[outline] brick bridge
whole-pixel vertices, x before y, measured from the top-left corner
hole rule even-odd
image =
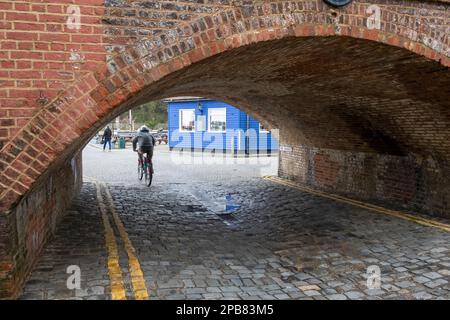
[[[146,101],[178,95],[197,95],[215,98],[237,105],[270,126],[279,128],[281,145],[280,174],[316,188],[390,206],[433,215],[450,216],[450,70],[450,1],[388,0],[355,0],[343,7],[333,7],[320,0],[283,1],[279,0],[172,0],[150,1],[128,0],[18,0],[0,2],[0,269],[0,297],[15,297],[49,236],[54,230],[66,207],[81,185],[80,150],[100,128],[119,114]]]

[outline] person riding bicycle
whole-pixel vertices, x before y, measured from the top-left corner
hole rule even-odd
[[[153,150],[156,143],[156,141],[152,134],[150,134],[149,130],[145,125],[140,128],[138,133],[136,137],[132,140],[133,146],[133,151],[138,152],[138,153],[139,158],[142,164],[143,160],[143,154],[145,153],[147,154],[147,158],[151,161],[151,160],[153,156]]]

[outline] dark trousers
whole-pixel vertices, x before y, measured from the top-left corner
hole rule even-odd
[[[107,142],[109,145],[109,150],[111,150],[111,138],[107,139],[109,138],[105,138],[104,141],[103,150],[105,150]]]
[[[146,153],[148,158],[148,159],[152,160],[153,154],[153,147],[140,147],[138,151],[138,155],[141,162],[142,164],[143,160],[143,154]]]

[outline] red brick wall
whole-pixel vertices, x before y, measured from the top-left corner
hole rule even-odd
[[[339,166],[337,162],[332,160],[330,156],[322,153],[319,153],[314,155],[312,163],[314,164],[313,171],[314,171],[316,180],[319,185],[328,186],[332,186],[336,184],[338,176]]]
[[[289,146],[281,144],[279,175],[298,182],[325,191],[404,210],[449,218],[450,214],[450,168],[444,163],[439,163],[431,159],[416,158],[412,156],[398,156],[315,148],[304,146]]]
[[[0,298],[17,296],[22,284],[31,270],[33,265],[47,241],[51,237],[64,214],[67,207],[80,190],[82,182],[82,166],[81,153],[70,161],[60,164],[54,172],[46,179],[46,183],[36,187],[13,209],[5,214],[0,215]]]
[[[0,1],[0,138],[0,142],[14,136],[46,102],[52,100],[71,83],[105,64],[105,49],[103,45],[103,29],[101,21],[104,10],[103,1],[96,0],[58,1],[17,1]],[[79,29],[69,27],[67,21],[73,11],[68,9],[74,4],[79,5],[82,24]]]

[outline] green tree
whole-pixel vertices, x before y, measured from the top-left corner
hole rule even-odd
[[[168,119],[167,106],[163,101],[153,101],[132,109],[132,116],[136,123],[148,125],[147,126],[152,129],[167,129],[167,123]]]

